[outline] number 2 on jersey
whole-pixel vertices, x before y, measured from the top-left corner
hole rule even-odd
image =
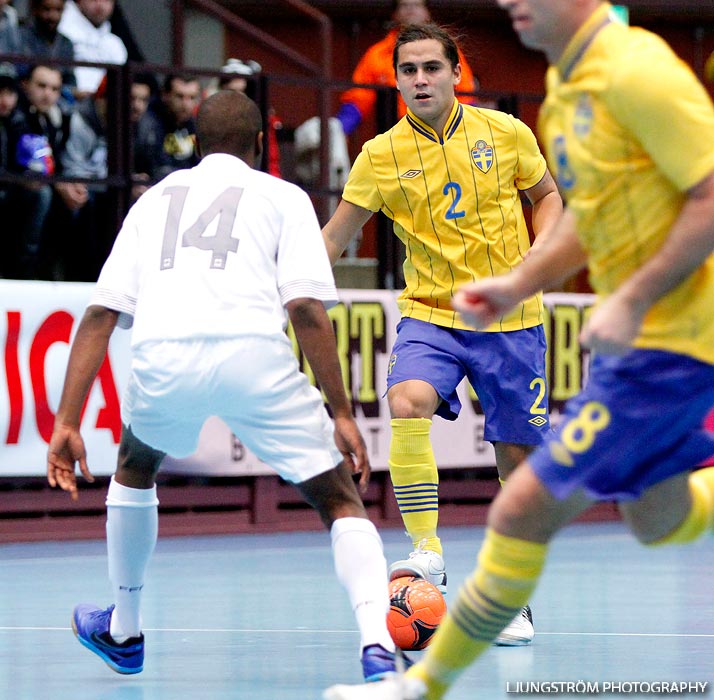
[[[227,187],[213,201],[198,217],[194,223],[183,232],[181,243],[182,247],[193,247],[212,252],[210,267],[216,269],[224,269],[228,253],[237,251],[239,239],[231,236],[236,217],[238,204],[243,194],[243,188]],[[165,188],[164,195],[170,198],[162,245],[160,270],[173,269],[179,232],[179,226],[189,189],[188,187],[177,186]],[[218,221],[214,236],[205,235],[209,226],[218,217]]]
[[[457,182],[450,181],[444,186],[443,193],[445,195],[452,194],[452,203],[445,216],[446,219],[457,219],[465,216],[465,210],[457,210],[462,194],[461,186]]]

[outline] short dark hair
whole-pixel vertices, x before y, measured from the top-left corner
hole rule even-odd
[[[398,35],[393,52],[393,65],[395,72],[398,64],[398,56],[399,50],[403,45],[417,41],[432,39],[438,41],[444,49],[444,53],[447,59],[454,69],[459,62],[459,50],[455,39],[446,29],[438,25],[431,23],[420,25],[408,25],[401,29]]]
[[[131,84],[139,84],[148,86],[152,96],[157,92],[157,79],[152,73],[146,72],[138,72],[133,74],[131,80]]]
[[[28,81],[32,79],[36,70],[42,68],[52,71],[59,74],[62,78],[62,72],[60,66],[54,66],[43,63],[35,63],[31,64],[24,75],[24,79]]]
[[[257,104],[243,93],[229,90],[221,90],[206,98],[200,105],[196,118],[196,136],[202,154],[207,155],[211,153],[227,153],[237,157],[254,156],[257,136],[262,130],[262,117]]]
[[[171,92],[173,88],[173,84],[175,80],[180,80],[185,83],[194,82],[200,82],[196,75],[185,73],[170,73],[165,76],[163,88],[165,93]]]

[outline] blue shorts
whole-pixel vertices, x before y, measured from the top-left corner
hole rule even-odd
[[[634,350],[623,356],[594,356],[587,384],[579,394],[566,403],[562,423],[528,459],[535,472],[554,497],[562,500],[580,489],[594,500],[624,500],[638,498],[647,488],[676,474],[689,470],[714,453],[714,435],[703,428],[703,419],[714,404],[714,366],[683,355],[653,350]]]
[[[477,393],[485,415],[484,439],[491,442],[506,442],[524,445],[539,445],[549,428],[545,363],[546,341],[543,326],[507,332],[482,332],[450,329],[410,318],[403,318],[397,326],[397,337],[390,357],[387,380],[388,389],[402,381],[418,379],[430,384],[442,400],[435,414],[449,420],[456,420],[462,405],[455,391],[465,376]]]

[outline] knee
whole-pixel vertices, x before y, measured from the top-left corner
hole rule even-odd
[[[118,457],[118,464],[116,472],[116,476],[120,483],[126,486],[143,489],[150,488],[155,484],[155,478],[165,454],[144,443],[134,436],[129,427],[123,425]]]
[[[387,394],[388,402],[392,418],[426,418],[431,419],[438,407],[441,400],[434,388],[426,382],[419,380],[406,380],[390,387]]]
[[[506,483],[505,487],[498,493],[489,510],[488,517],[488,525],[498,533],[518,539],[524,539],[542,543],[548,543],[559,529],[580,511],[578,502],[571,505],[567,502],[559,503],[553,500],[540,485],[536,483],[530,472],[526,473],[524,478],[517,479],[518,476],[524,477],[524,471],[519,469],[512,480]]]
[[[502,534],[514,537],[521,537],[532,530],[532,519],[527,508],[512,496],[501,491],[494,500],[488,512],[487,523],[489,527]]]
[[[307,503],[316,510],[325,526],[329,529],[334,521],[340,518],[349,517],[367,518],[366,510],[350,474],[344,463],[340,463],[336,468],[296,485]]]
[[[313,506],[317,512],[321,520],[329,530],[335,521],[342,518],[352,517],[365,519],[368,518],[365,508],[362,502],[359,498],[344,494],[330,494],[329,496],[314,503]]]
[[[528,456],[535,448],[534,446],[500,442],[494,442],[494,448],[499,475],[504,478],[511,474]]]
[[[393,418],[417,418],[421,417],[421,407],[418,401],[415,401],[413,397],[403,394],[398,394],[393,397],[388,395],[388,400],[391,416]]]

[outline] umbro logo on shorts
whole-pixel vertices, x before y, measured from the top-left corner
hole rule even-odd
[[[542,416],[536,416],[532,418],[531,417],[528,422],[537,427],[541,427],[547,423],[547,419]]]
[[[422,170],[411,169],[400,175],[400,178],[408,179],[412,179],[422,173]]]

